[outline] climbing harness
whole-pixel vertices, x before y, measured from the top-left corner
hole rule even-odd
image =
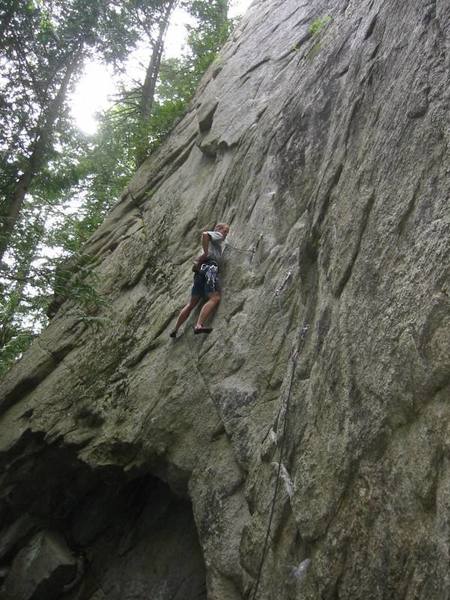
[[[214,291],[216,290],[216,284],[218,273],[218,267],[217,263],[210,261],[212,262],[207,262],[202,264],[200,268],[200,272],[205,276],[206,284]]]

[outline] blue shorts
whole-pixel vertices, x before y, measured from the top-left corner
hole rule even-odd
[[[191,291],[191,295],[202,298],[208,298],[210,294],[221,291],[220,283],[219,278],[217,272],[214,277],[208,276],[207,269],[204,268],[208,265],[202,265],[202,270],[195,273],[194,277],[193,286]]]

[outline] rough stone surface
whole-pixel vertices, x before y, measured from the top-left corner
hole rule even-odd
[[[98,258],[97,277],[107,305],[86,320],[69,300],[60,307],[51,324],[2,383],[0,432],[1,516],[11,525],[27,513],[43,529],[59,530],[81,563],[75,585],[64,597],[80,600],[140,598],[190,600],[287,599],[442,600],[450,597],[450,476],[449,447],[450,325],[449,1],[317,0],[256,0],[202,82],[188,114],[176,127],[163,147],[140,168],[113,210],[87,244],[84,252]],[[198,252],[200,231],[219,220],[231,223],[223,299],[210,336],[197,340],[188,326],[174,342],[167,335],[190,289],[192,257]],[[13,551],[0,566],[12,570]]]
[[[21,549],[15,558],[10,571],[4,585],[4,597],[11,600],[20,600],[41,599],[51,600],[59,598],[64,591],[64,587],[70,583],[76,576],[76,561],[63,538],[58,533],[43,530],[32,538],[25,547]]]

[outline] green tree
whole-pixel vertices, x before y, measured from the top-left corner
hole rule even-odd
[[[0,348],[22,348],[24,340],[45,321],[43,307],[48,300],[55,266],[52,259],[39,258],[39,248],[53,243],[54,223],[61,221],[54,216],[61,213],[70,224],[65,204],[73,198],[73,190],[79,187],[81,195],[89,172],[90,143],[72,128],[67,103],[68,93],[87,59],[98,57],[120,69],[129,52],[139,40],[140,32],[134,21],[136,0],[21,0],[4,0],[0,7],[0,117],[2,121],[0,138]],[[144,4],[149,25],[153,14],[156,22],[163,0],[145,0]],[[22,343],[14,345],[21,322],[28,334],[20,337]],[[100,190],[102,177],[98,176],[91,187],[92,195]],[[67,239],[56,250],[64,255],[71,239]],[[97,203],[106,208],[105,193],[98,195]],[[107,165],[102,161],[103,177],[105,182]],[[118,186],[120,178],[116,167],[114,181]],[[93,220],[88,229],[92,232],[98,221]],[[31,312],[39,314],[39,318],[30,318]],[[38,221],[47,225],[37,227]],[[117,195],[117,186],[111,192]]]
[[[196,18],[197,24],[190,27],[187,52],[179,59],[160,60],[164,38],[160,33],[167,30],[167,18],[176,5],[171,2],[163,3],[151,21],[141,0],[132,5],[132,19],[143,30],[147,30],[147,44],[151,55],[144,76],[144,83],[122,93],[120,101],[102,116],[98,132],[89,147],[78,168],[79,182],[73,189],[73,197],[83,195],[85,212],[78,228],[79,241],[78,249],[91,232],[91,227],[100,222],[131,176],[140,160],[155,150],[171,129],[175,121],[183,115],[205,70],[214,59],[230,32],[233,24],[227,17],[228,4],[226,0],[184,2],[183,6]],[[153,79],[157,78],[154,91],[149,95],[148,81],[150,72]],[[74,238],[74,224],[69,222],[68,228],[71,232],[72,245]],[[156,74],[153,69],[155,64],[160,65]],[[87,228],[80,224],[85,221],[90,224]],[[155,51],[159,58],[154,58]]]
[[[0,89],[0,114],[5,117],[6,126],[0,133],[0,149],[3,165],[0,170],[0,208],[3,219],[0,273],[0,284],[4,292],[0,301],[0,375],[46,323],[46,313],[54,314],[61,302],[69,297],[88,314],[103,300],[96,295],[92,280],[92,261],[82,253],[82,245],[98,226],[140,162],[159,145],[188,106],[199,80],[229,33],[231,25],[227,17],[227,1],[192,1],[183,3],[195,17],[197,23],[189,30],[188,51],[179,59],[162,60],[165,36],[176,1],[136,0],[111,2],[96,0],[87,8],[83,0],[30,1],[26,4],[7,0],[0,10],[0,28],[5,34],[1,42],[7,50],[0,60],[6,74]],[[86,56],[97,55],[121,68],[121,60],[138,40],[145,39],[150,52],[142,83],[122,93],[120,101],[103,115],[98,132],[93,138],[76,132],[70,123],[67,107],[67,92],[80,70]],[[19,47],[19,29],[24,31],[23,47]]]
[[[125,57],[129,46],[136,38],[134,33],[129,33],[127,14],[121,7],[121,3],[104,0],[93,0],[87,3],[83,0],[30,1],[26,2],[7,0],[0,16],[1,29],[3,33],[0,63],[2,74],[0,85],[0,115],[4,124],[0,136],[0,150],[2,158],[0,177],[0,262],[9,246],[12,234],[17,224],[27,193],[33,193],[33,184],[48,162],[55,143],[55,135],[67,127],[67,94],[87,56],[100,55],[108,62],[117,62]]]
[[[161,60],[167,28],[168,17],[176,6],[174,2],[167,2],[165,8],[160,13],[159,24],[150,44],[152,49],[143,84],[122,92],[120,100],[110,114],[117,132],[127,130],[127,139],[122,147],[130,140],[134,147],[137,167],[155,149],[170,130],[176,120],[185,112],[202,76],[228,37],[233,26],[233,21],[228,18],[228,0],[185,0],[178,3],[195,18],[196,24],[188,27],[187,51],[180,59]],[[126,129],[122,123],[126,121]],[[152,39],[149,33],[148,40]]]
[[[194,88],[189,91],[193,94],[200,78],[216,57],[218,52],[229,36],[233,26],[233,21],[228,18],[228,14],[229,4],[228,0],[191,0],[189,8],[190,12],[197,20],[198,25],[195,27],[189,27],[190,30],[188,40],[189,51],[188,56],[184,58],[188,62],[192,76],[192,84]]]

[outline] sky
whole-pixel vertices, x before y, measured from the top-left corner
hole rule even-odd
[[[87,134],[95,133],[97,126],[96,113],[107,108],[111,97],[116,90],[116,83],[110,70],[102,64],[92,61],[87,64],[83,73],[72,94],[71,107],[72,114],[78,127]],[[176,57],[180,55],[186,40],[186,29],[185,25],[192,21],[189,15],[182,9],[176,9],[173,16],[168,32],[165,49],[165,57]],[[237,17],[244,14],[252,0],[232,0],[229,13],[229,17]],[[127,72],[138,78],[143,72],[143,68],[140,64],[138,51],[129,61]]]

